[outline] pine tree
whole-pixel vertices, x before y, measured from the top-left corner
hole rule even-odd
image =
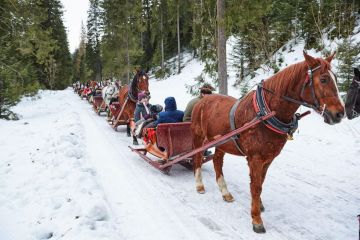
[[[87,67],[91,72],[89,77],[97,81],[102,81],[102,63],[100,53],[101,45],[100,40],[101,26],[102,28],[101,13],[100,4],[99,0],[90,0],[90,7],[88,11],[87,30],[86,54]]]
[[[10,107],[17,103],[22,94],[33,94],[39,87],[37,71],[35,59],[30,48],[24,47],[29,45],[29,37],[28,33],[30,26],[38,24],[28,10],[30,2],[14,2],[7,0],[0,0],[0,14],[1,18],[0,25],[0,106],[0,118],[11,119],[17,119],[16,114],[11,112]]]
[[[73,58],[73,81],[79,81],[83,83],[87,82],[86,62],[86,31],[83,22],[81,24],[81,31],[80,42],[78,47],[75,51],[72,58]]]
[[[360,58],[360,46],[356,43],[354,39],[350,38],[346,39],[344,39],[344,41],[339,45],[337,54],[337,58],[340,62],[340,63],[337,70],[337,75],[339,83],[339,87],[341,91],[347,91],[349,87],[353,77],[353,67],[357,67],[356,66],[355,64],[359,62]]]
[[[104,0],[102,4],[103,11],[102,20],[104,24],[104,34],[102,40],[102,54],[104,57],[104,68],[106,76],[113,76],[122,80],[123,83],[127,83],[130,81],[132,73],[136,66],[141,66],[143,62],[143,51],[141,47],[142,39],[142,35],[141,33],[145,31],[142,12],[143,7],[142,2],[126,0],[124,1],[112,1]]]
[[[194,0],[192,10],[195,13],[197,13],[196,20],[192,22],[192,28],[194,31],[192,36],[191,45],[194,48],[198,49],[199,53],[200,60],[204,62],[205,64],[204,72],[209,75],[214,79],[218,78],[217,77],[217,68],[216,35],[216,0],[199,0],[199,2]],[[199,6],[201,7],[200,14],[199,12]]]

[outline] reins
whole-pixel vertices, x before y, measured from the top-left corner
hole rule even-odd
[[[253,105],[255,110],[258,115],[263,116],[267,114],[271,111],[266,102],[264,94],[264,90],[284,100],[313,109],[319,113],[323,114],[325,109],[321,111],[319,102],[315,95],[315,90],[313,84],[313,74],[316,70],[320,69],[321,64],[313,69],[309,68],[307,72],[307,75],[302,87],[300,95],[300,100],[295,99],[284,95],[280,95],[276,94],[273,90],[268,89],[263,86],[264,80],[259,83],[253,97]],[[294,114],[292,121],[289,123],[285,123],[280,120],[274,116],[265,121],[265,125],[270,129],[275,132],[281,134],[286,134],[290,140],[294,138],[292,136],[298,127],[298,121],[303,117],[311,113],[308,111],[303,114]],[[310,87],[311,95],[314,103],[309,103],[304,100],[304,93],[306,87]]]
[[[315,91],[313,83],[313,74],[316,70],[320,69],[321,65],[320,65],[312,69],[308,67],[307,75],[302,87],[300,95],[300,100],[295,99],[284,95],[278,95],[274,91],[264,87],[264,79],[258,84],[253,96],[253,106],[255,111],[259,118],[268,115],[271,111],[266,102],[264,94],[264,90],[280,98],[293,103],[313,109],[321,114],[325,114],[325,108],[322,110],[319,102],[315,95]],[[263,121],[266,127],[275,132],[279,134],[286,135],[288,140],[293,140],[293,134],[298,127],[298,121],[305,116],[311,113],[309,110],[301,114],[299,113],[294,114],[292,121],[289,123],[285,123],[280,120],[274,116],[268,119]],[[235,123],[235,113],[241,100],[241,98],[234,103],[229,113],[230,125],[231,130],[234,130],[236,128]],[[310,87],[311,94],[313,103],[309,103],[304,100],[304,93],[306,87]],[[231,138],[233,141],[236,147],[241,154],[245,155],[236,140],[241,136],[236,135]]]
[[[317,112],[321,113],[323,110],[320,109],[320,105],[315,95],[315,92],[313,84],[313,72],[317,70],[322,66],[320,65],[313,69],[310,68],[308,69],[306,78],[302,86],[300,97],[301,100],[297,100],[293,98],[287,96],[281,95],[277,95],[274,91],[264,87],[261,82],[261,88],[274,95],[278,97],[287,101],[313,109]],[[307,86],[309,86],[311,90],[311,93],[314,103],[309,103],[303,100],[304,91]]]

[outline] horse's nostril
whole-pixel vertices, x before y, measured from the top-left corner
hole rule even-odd
[[[338,119],[342,119],[344,115],[344,113],[343,112],[340,112],[336,113],[336,118]]]

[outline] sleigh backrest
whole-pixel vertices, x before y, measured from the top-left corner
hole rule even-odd
[[[192,136],[190,127],[192,122],[182,122],[180,123],[170,123],[158,124],[156,132],[157,139],[157,143],[158,147],[164,148],[167,152],[169,158],[188,151],[192,150]]]

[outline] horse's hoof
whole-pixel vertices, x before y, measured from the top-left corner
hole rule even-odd
[[[205,193],[205,189],[204,186],[196,186],[196,189],[198,193],[203,194]]]
[[[136,141],[133,141],[133,145],[138,145],[140,144]]]
[[[233,196],[229,193],[230,194],[224,195],[223,196],[223,200],[227,202],[233,202],[234,200]]]
[[[264,224],[254,224],[253,222],[253,231],[257,233],[266,233],[266,231],[263,225]]]
[[[131,137],[131,134],[129,133],[127,133],[127,137]]]
[[[260,203],[260,211],[263,212],[265,211],[265,209],[262,203]]]

